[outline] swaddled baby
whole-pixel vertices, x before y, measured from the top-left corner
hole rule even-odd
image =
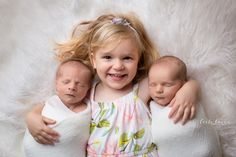
[[[51,127],[60,134],[59,142],[55,143],[55,145],[44,145],[37,142],[37,140],[32,137],[28,130],[26,132],[24,138],[23,144],[26,157],[86,157],[86,149],[87,141],[89,137],[89,129],[91,118],[91,109],[88,102],[85,98],[88,91],[89,90],[93,75],[92,70],[85,64],[80,60],[73,59],[69,59],[61,63],[58,68],[56,75],[55,84],[57,94],[48,99],[45,103],[42,111],[42,115],[55,120],[56,124],[49,126]]]
[[[170,107],[167,107],[170,102],[174,97],[179,88],[182,86],[187,79],[187,71],[186,66],[183,61],[176,57],[172,56],[165,56],[160,58],[155,62],[153,64],[150,69],[148,78],[149,80],[149,90],[152,100],[150,103],[150,107],[152,115],[152,132],[154,141],[158,146],[159,155],[162,157],[221,157],[221,151],[218,137],[215,130],[209,125],[201,124],[201,121],[206,120],[205,114],[200,104],[198,106],[196,118],[184,125],[179,124],[175,124],[167,117],[170,111]]]

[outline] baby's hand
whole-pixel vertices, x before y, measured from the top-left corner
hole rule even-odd
[[[38,143],[45,144],[53,145],[56,142],[58,142],[59,134],[51,128],[46,125],[54,124],[57,122],[53,120],[42,116],[36,113],[32,112],[30,112],[27,116],[26,122],[27,122],[28,127],[29,131],[34,138]]]

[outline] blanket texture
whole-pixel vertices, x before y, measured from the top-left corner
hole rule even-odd
[[[234,94],[236,93],[236,0],[178,0],[131,0],[127,1],[123,0],[49,0],[23,0],[19,1],[9,0],[0,0],[0,31],[1,35],[0,42],[0,80],[1,84],[0,89],[0,157],[21,157],[21,144],[25,129],[25,125],[24,121],[25,115],[36,103],[44,100],[53,94],[53,81],[55,70],[57,63],[54,58],[54,44],[68,39],[72,29],[81,19],[86,20],[96,17],[100,14],[110,12],[135,12],[143,22],[152,39],[157,46],[161,55],[172,54],[180,58],[186,62],[189,70],[189,75],[198,81],[201,87],[201,102],[209,120],[209,124],[216,128],[220,136],[221,145],[225,157],[233,157],[236,153],[236,124],[235,120],[236,104],[236,98]]]

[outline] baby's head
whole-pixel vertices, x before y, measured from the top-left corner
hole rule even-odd
[[[56,88],[56,92],[59,97],[64,104],[68,106],[77,104],[84,100],[88,91],[90,88],[93,77],[93,73],[92,68],[81,60],[77,59],[73,58],[75,59],[68,59],[62,62],[58,67],[56,74],[55,84]]]
[[[163,56],[154,62],[151,67],[149,71],[148,77],[149,83],[149,92],[152,99],[158,104],[164,106],[168,105],[170,102],[174,97],[176,93],[182,86],[186,81],[187,79],[187,70],[186,66],[184,62],[178,58],[173,56]]]

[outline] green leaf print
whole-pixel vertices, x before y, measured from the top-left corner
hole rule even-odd
[[[134,152],[136,152],[140,151],[140,145],[136,144],[135,143]]]
[[[112,114],[115,108],[115,104],[113,102],[112,104],[112,112],[111,112]]]
[[[96,123],[92,122],[91,124],[90,122],[90,135],[92,133],[96,126]]]
[[[100,102],[98,103],[101,110],[105,109],[104,108],[104,102]]]
[[[115,133],[116,135],[119,131],[119,127],[116,127],[115,129]]]
[[[122,147],[129,143],[130,139],[128,137],[127,133],[123,133],[120,137],[119,142],[119,147]]]
[[[151,152],[152,151],[157,147],[156,144],[152,143],[148,146],[148,152]]]
[[[133,139],[139,139],[143,137],[145,130],[144,128],[140,130],[135,133],[133,137],[135,138]]]
[[[110,122],[108,120],[104,119],[100,121],[99,122],[97,126],[99,128],[105,127],[109,127],[110,126]]]
[[[143,157],[148,157],[146,153],[141,156]]]
[[[100,118],[102,118],[107,111],[106,108],[104,111],[103,109],[100,113]]]

